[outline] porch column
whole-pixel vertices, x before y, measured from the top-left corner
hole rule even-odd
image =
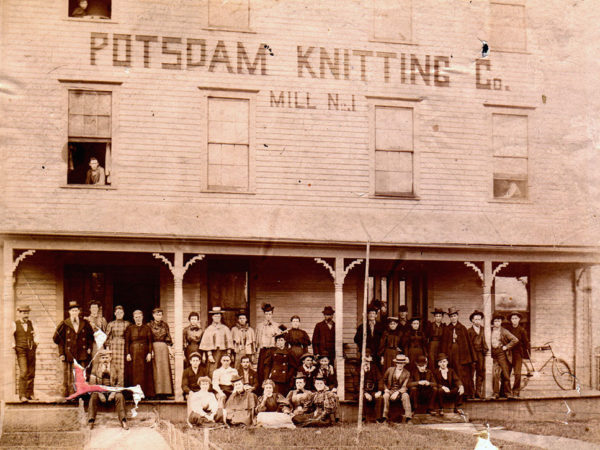
[[[486,342],[491,350],[491,329],[492,307],[492,295],[491,293],[493,282],[492,262],[488,260],[489,261],[484,261],[483,294],[484,331]],[[485,357],[485,374],[484,398],[493,391],[492,384],[492,374],[493,362],[490,350]]]
[[[336,340],[335,344],[336,362],[335,360],[338,383],[338,397],[340,401],[345,400],[345,362],[343,354],[343,343],[344,331],[343,324],[344,318],[343,287],[345,278],[349,271],[356,265],[362,263],[362,259],[355,260],[345,268],[344,265],[344,258],[339,256],[335,258],[334,269],[324,260],[320,258],[315,258],[316,262],[323,265],[330,273],[334,281],[335,293],[335,336]]]
[[[175,324],[174,331],[175,335],[174,337],[175,381],[174,389],[176,401],[183,401],[183,394],[181,386],[184,356],[183,349],[183,322],[184,318],[183,313],[183,277],[190,266],[195,262],[203,259],[205,255],[196,255],[184,265],[183,262],[183,252],[174,252],[174,263],[172,263],[164,256],[158,253],[153,253],[153,256],[166,264],[173,276],[174,282],[174,318]]]
[[[17,395],[15,394],[16,360],[15,354],[12,345],[14,341],[11,335],[11,324],[15,319],[15,299],[14,292],[15,274],[18,266],[26,257],[34,254],[36,250],[26,250],[13,261],[13,246],[8,242],[4,243],[3,260],[3,267],[4,271],[3,286],[3,307],[1,310],[3,315],[2,326],[2,335],[3,339],[2,346],[2,380],[4,388],[2,395],[2,399],[6,401],[16,400]]]

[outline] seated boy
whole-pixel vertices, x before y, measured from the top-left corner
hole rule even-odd
[[[206,375],[205,371],[200,368],[201,356],[198,352],[193,352],[189,357],[191,366],[185,369],[182,375],[182,387],[184,398],[185,399],[190,392],[195,392],[200,390],[198,383],[198,378],[202,376]]]
[[[198,383],[200,387],[200,391],[191,391],[188,398],[188,420],[190,424],[199,426],[216,423],[224,419],[223,410],[218,406],[218,402],[214,394],[209,391],[211,380],[207,376],[203,376],[198,379]]]
[[[416,358],[416,366],[411,373],[411,377],[408,384],[410,398],[415,412],[425,409],[428,414],[434,415],[434,409],[437,396],[437,384],[432,373],[427,366],[427,359],[424,355]]]

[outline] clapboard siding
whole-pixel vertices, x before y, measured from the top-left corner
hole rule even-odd
[[[408,211],[440,213],[425,236],[409,227],[401,236],[392,232],[385,240],[412,242],[469,242],[473,229],[445,224],[459,224],[463,212],[477,221],[491,220],[497,225],[480,231],[482,243],[571,244],[587,242],[587,198],[586,149],[594,148],[585,129],[590,93],[595,91],[595,58],[588,58],[589,46],[581,45],[592,32],[585,24],[592,23],[591,4],[565,10],[538,0],[527,2],[527,53],[491,52],[491,70],[482,70],[483,79],[502,78],[503,90],[475,89],[475,63],[482,39],[490,34],[490,7],[488,1],[413,2],[413,46],[371,41],[371,14],[366,2],[282,2],[267,0],[253,2],[251,33],[205,30],[206,2],[113,0],[113,20],[107,22],[66,19],[66,1],[7,1],[2,9],[2,61],[11,76],[8,101],[4,101],[4,145],[3,185],[6,201],[3,228],[52,232],[56,229],[73,232],[153,232],[149,218],[165,213],[159,205],[187,204],[191,214],[202,215],[224,201],[262,210],[255,222],[247,224],[247,234],[267,238],[293,238],[304,233],[292,223],[274,236],[264,232],[264,222],[282,206],[293,208],[313,207],[313,218],[361,209],[376,215],[383,203],[388,213],[382,220],[391,227]],[[255,112],[255,189],[254,195],[202,193],[203,163],[200,152],[206,119],[198,85],[257,90]],[[63,189],[66,179],[65,141],[66,137],[65,85],[57,79],[122,81],[114,87],[113,146],[114,190]],[[415,107],[414,143],[419,201],[370,199],[369,111],[367,95],[423,98],[403,105]],[[506,204],[490,201],[492,169],[490,115],[496,109],[483,107],[483,102],[534,106],[529,114],[529,160],[530,202]],[[417,56],[422,65],[426,55],[450,57],[450,87],[427,86],[418,75],[416,85],[400,83],[400,53]],[[223,63],[209,73],[208,66],[218,41],[222,41],[237,72],[237,42],[242,42],[251,61],[264,42],[274,53],[266,55],[267,75],[228,73]],[[90,32],[132,35],[132,67],[112,66],[112,41],[97,53],[96,65],[90,65]],[[150,68],[143,67],[143,43],[135,40],[136,34],[183,38],[183,44],[169,44],[183,51],[183,70],[161,69],[162,62],[172,62],[175,57],[161,54],[160,42],[150,44]],[[219,236],[223,231],[218,222],[207,222],[203,231],[183,221],[171,221],[163,231],[174,234]],[[357,240],[363,235],[358,223],[344,233],[315,221],[313,237],[323,240]],[[207,61],[203,67],[187,68],[184,42],[189,38],[206,40]],[[271,92],[298,92],[301,107],[309,92],[312,109],[289,107],[271,107]],[[322,46],[331,59],[340,48],[341,79],[335,80],[327,66],[321,79],[318,57]],[[125,200],[139,205],[132,219],[114,229],[119,201]],[[306,70],[298,77],[297,45],[305,52],[312,46],[311,65],[320,78],[313,78]],[[328,94],[337,95],[348,106],[354,94],[355,111],[329,110]],[[390,59],[390,81],[385,83],[382,58],[376,52],[395,52],[398,57]],[[361,81],[360,59],[352,50],[373,51],[366,59],[366,81]],[[344,79],[344,50],[350,51],[349,80]],[[94,207],[107,211],[105,220],[90,220]],[[562,40],[553,35],[557,28],[576,38]],[[233,219],[244,212],[232,209],[227,214]],[[569,220],[574,214],[582,219],[576,224]],[[42,223],[36,217],[41,210],[46,216]],[[501,222],[509,212],[512,224]],[[535,220],[536,232],[526,231]]]

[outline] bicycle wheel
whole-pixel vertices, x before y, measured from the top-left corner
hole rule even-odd
[[[567,362],[559,358],[554,358],[552,364],[552,374],[555,381],[559,387],[563,390],[570,390],[574,389],[575,379]]]

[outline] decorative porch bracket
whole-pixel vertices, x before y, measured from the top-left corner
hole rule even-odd
[[[183,369],[183,362],[184,358],[183,347],[183,277],[192,264],[203,259],[206,255],[196,255],[192,258],[184,265],[183,262],[183,252],[174,252],[174,264],[166,257],[159,253],[152,253],[153,257],[163,262],[169,269],[173,276],[174,282],[174,319],[175,327],[174,331],[175,361],[175,384],[174,389],[176,401],[183,401],[183,394],[181,384]]]
[[[25,250],[20,255],[13,259],[14,248],[7,242],[4,247],[3,264],[4,268],[3,293],[3,307],[2,311],[3,315],[2,325],[3,335],[2,351],[3,359],[3,368],[4,366],[2,381],[4,388],[3,396],[2,397],[5,401],[16,400],[15,387],[15,363],[14,352],[12,348],[13,337],[10,334],[10,325],[15,319],[15,302],[14,285],[16,280],[15,275],[19,264],[27,257],[35,254],[36,250]]]
[[[315,262],[324,266],[329,272],[333,279],[335,288],[335,309],[336,313],[335,330],[336,341],[335,345],[336,359],[336,367],[338,382],[338,398],[343,401],[345,398],[345,363],[343,355],[343,322],[344,316],[343,311],[344,307],[343,302],[343,287],[346,276],[353,267],[362,263],[364,259],[357,259],[353,261],[346,267],[344,267],[344,257],[336,257],[333,269],[328,262],[321,258],[314,258]]]
[[[482,283],[483,287],[483,300],[484,326],[484,333],[487,344],[491,347],[491,321],[492,313],[491,292],[494,281],[498,273],[510,263],[504,262],[500,264],[492,271],[492,261],[487,260],[483,262],[483,272],[475,263],[469,262],[464,262],[465,265],[475,271]],[[486,396],[492,392],[492,371],[493,363],[490,351],[485,358],[485,382],[483,395]]]

